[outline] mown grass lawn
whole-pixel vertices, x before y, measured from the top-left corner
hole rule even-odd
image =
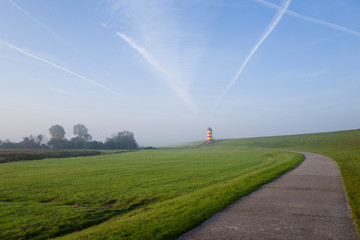
[[[107,239],[111,238],[122,239],[172,239],[193,228],[216,212],[298,165],[302,160],[302,156],[297,154],[266,150],[252,150],[229,146],[168,150],[152,150],[99,156],[6,163],[0,165],[0,239],[45,239],[60,236],[69,239]]]
[[[349,202],[359,235],[360,235],[360,129],[358,130],[354,130],[333,132],[309,134],[282,136],[241,139],[237,139],[220,141],[216,144],[219,146],[234,147],[254,147],[265,148],[288,149],[319,153],[328,156],[336,161],[339,167],[343,180]]]

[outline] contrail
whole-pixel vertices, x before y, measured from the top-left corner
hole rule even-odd
[[[124,34],[119,32],[116,32],[116,34],[120,37],[133,48],[141,54],[143,58],[153,66],[159,71],[163,73],[166,73],[165,69],[158,64],[149,53],[147,50],[140,46],[131,39]]]
[[[119,96],[127,100],[132,102],[136,102],[136,101],[130,98],[111,89],[101,84],[87,78],[64,67],[58,65],[52,62],[40,57],[30,53],[5,41],[5,40],[0,39],[1,43],[2,42],[10,48],[15,50],[23,54],[33,58],[47,64],[52,66],[58,69],[68,73],[78,78],[86,81],[92,84],[109,92]]]
[[[34,17],[26,11],[21,7],[11,0],[8,1],[19,10],[29,17],[30,18],[37,23],[42,27],[52,34],[54,36],[63,42],[65,43],[67,42],[58,35],[50,29],[40,21]]]
[[[50,5],[48,5],[44,2],[41,0],[40,1],[40,3],[45,6],[48,10],[53,10],[48,6]]]
[[[326,26],[333,29],[346,33],[359,37],[360,37],[360,32],[332,23],[315,18],[303,15],[293,11],[287,9],[285,12],[286,14],[311,22]],[[282,8],[274,4],[261,0],[253,0],[271,8],[275,9],[279,9]]]
[[[146,49],[134,42],[134,41],[124,34],[119,32],[115,33],[138,52],[139,52],[142,57],[159,72],[163,75],[166,82],[177,94],[180,98],[194,113],[197,112],[197,108],[195,104],[191,99],[187,91],[182,87],[177,84],[173,81],[169,80],[171,79],[174,80],[174,77],[155,60],[149,53]]]
[[[9,0],[10,3],[15,7],[26,15],[42,27],[66,45],[77,52],[80,56],[87,58],[82,52],[75,47],[68,43],[68,42],[58,35],[44,24],[21,7],[12,0]],[[95,63],[91,63],[101,69],[104,73],[110,77],[112,77],[104,68]],[[90,63],[92,62],[90,61],[89,61]],[[44,4],[43,1],[42,3]]]
[[[236,74],[229,83],[225,89],[220,95],[218,99],[213,108],[213,113],[214,113],[218,105],[226,94],[231,88],[237,80],[249,61],[253,55],[264,41],[270,34],[275,28],[283,16],[287,9],[291,1],[292,0],[287,0],[279,9],[277,13],[271,21],[267,28],[260,39],[258,41],[252,49],[251,51],[243,63],[240,67]]]

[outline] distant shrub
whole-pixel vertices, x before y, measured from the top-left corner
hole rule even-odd
[[[145,147],[142,149],[149,150],[155,150],[157,148],[150,146],[146,147]]]
[[[38,160],[48,158],[64,158],[71,157],[88,156],[92,156],[101,154],[101,152],[99,151],[72,151],[70,150],[66,151],[52,150],[37,150],[27,151],[21,150],[15,151],[17,150],[14,150],[10,151],[0,151],[0,163],[19,161]]]

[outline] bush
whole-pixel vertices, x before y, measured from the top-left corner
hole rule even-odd
[[[88,156],[92,156],[101,154],[101,152],[99,151],[79,151],[61,150],[63,151],[55,150],[34,150],[30,151],[20,150],[16,150],[12,151],[0,151],[0,163],[19,161],[38,160],[48,158],[65,158],[69,157]]]

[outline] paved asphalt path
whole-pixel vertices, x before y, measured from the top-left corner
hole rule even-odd
[[[212,239],[216,240],[229,239],[335,239],[359,239],[356,230],[346,196],[341,176],[337,164],[330,158],[318,154],[301,152],[305,157],[304,162],[295,169],[263,187],[257,191],[241,199],[215,215],[196,228],[180,237],[179,240]]]

